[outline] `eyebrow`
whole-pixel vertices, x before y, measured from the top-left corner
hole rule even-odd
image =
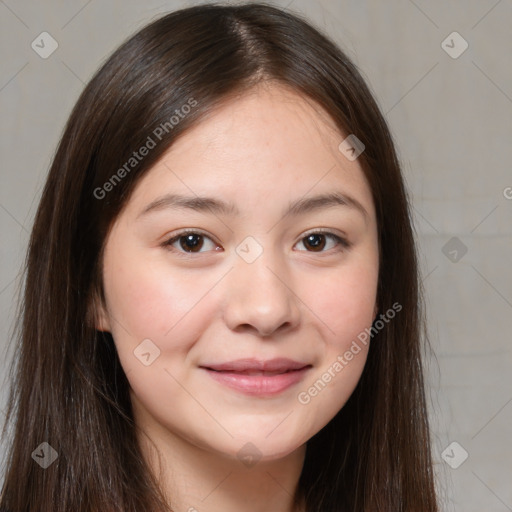
[[[239,216],[240,212],[233,202],[225,202],[212,197],[188,196],[173,194],[167,194],[153,201],[142,210],[138,217],[145,215],[151,212],[167,209],[185,209],[228,216]],[[289,215],[296,216],[323,209],[339,206],[345,206],[361,213],[367,222],[369,216],[367,211],[359,201],[352,197],[343,193],[337,192],[330,193],[307,197],[302,198],[290,203],[287,208],[282,214],[283,217]]]

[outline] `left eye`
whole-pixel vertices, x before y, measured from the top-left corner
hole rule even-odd
[[[208,243],[206,243],[206,250],[217,250],[220,247],[207,236],[198,232],[182,232],[165,242],[164,245],[176,249],[175,244],[179,243],[179,248],[188,253],[197,253],[201,252],[201,249],[205,247],[205,240],[209,241],[211,247],[208,249]]]
[[[325,252],[324,250],[328,244],[327,240],[331,240],[331,246],[326,249],[327,250],[331,249],[337,245],[340,245],[346,248],[349,247],[348,242],[344,239],[332,233],[316,232],[318,233],[311,233],[302,238],[299,243],[303,243],[303,246],[311,248],[311,252]]]

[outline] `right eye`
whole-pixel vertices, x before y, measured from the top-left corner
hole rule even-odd
[[[208,250],[213,250],[217,251],[222,248],[212,240],[212,239],[205,234],[201,232],[189,230],[184,230],[174,235],[165,241],[162,245],[172,251],[181,254],[195,254],[203,252],[208,252]],[[205,240],[206,242],[206,248],[210,243],[210,249],[206,249],[205,251],[201,251],[205,246]]]

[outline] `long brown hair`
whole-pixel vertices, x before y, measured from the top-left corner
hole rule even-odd
[[[360,73],[343,52],[302,18],[266,4],[227,5],[205,4],[170,13],[142,29],[116,50],[87,85],[70,116],[52,164],[35,219],[28,250],[23,298],[16,338],[17,347],[3,436],[12,422],[12,436],[0,505],[13,512],[128,511],[169,510],[138,446],[126,379],[110,334],[94,330],[93,300],[103,300],[101,273],[102,252],[107,233],[137,183],[173,142],[229,96],[242,93],[264,79],[287,85],[322,106],[330,114],[342,133],[356,135],[366,146],[359,159],[373,194],[377,217],[380,254],[378,306],[382,314],[398,303],[403,307],[399,314],[373,337],[363,374],[352,396],[335,417],[308,442],[298,493],[306,499],[307,512],[437,512],[421,360],[426,341],[417,259],[408,200],[392,139],[385,121]],[[45,441],[59,454],[57,460],[44,470],[30,455]],[[144,158],[126,165],[137,149],[147,144],[150,136],[155,145]]]

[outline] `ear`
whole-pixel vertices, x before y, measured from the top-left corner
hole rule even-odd
[[[103,300],[95,293],[93,297],[89,306],[88,315],[88,321],[90,325],[93,325],[96,330],[107,332],[111,332],[111,326],[109,316],[105,305]]]

